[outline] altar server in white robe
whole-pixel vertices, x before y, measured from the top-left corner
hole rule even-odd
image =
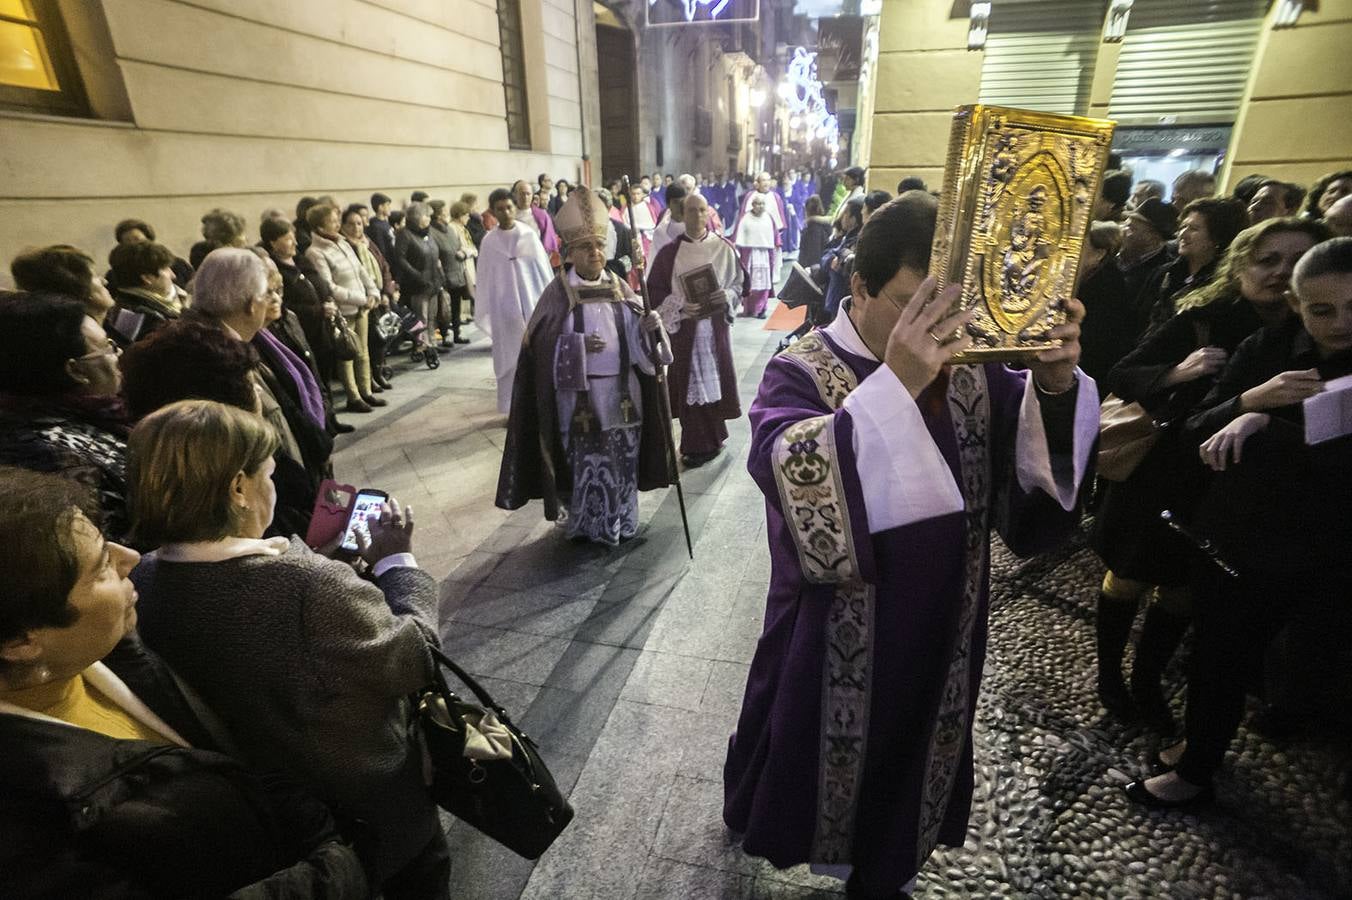
[[[499,226],[484,236],[477,265],[478,291],[476,302],[476,320],[491,336],[499,413],[506,414],[510,411],[516,366],[528,322],[538,299],[553,278],[548,255],[535,232],[516,222],[514,201],[509,190],[500,187],[489,196],[490,208]]]

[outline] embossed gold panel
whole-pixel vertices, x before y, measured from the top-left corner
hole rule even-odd
[[[964,285],[960,305],[978,310],[968,328],[976,344],[954,362],[1014,360],[1058,345],[1046,334],[1065,319],[1065,303],[1073,294],[1080,256],[1108,158],[1114,122],[984,105],[960,106],[954,116],[930,268],[942,287],[956,281]]]

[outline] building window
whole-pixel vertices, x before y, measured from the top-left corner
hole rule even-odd
[[[52,0],[0,0],[0,107],[36,112],[82,116],[87,112],[82,88],[77,75],[66,34]]]
[[[520,0],[497,0],[501,55],[503,71],[509,146],[514,149],[531,149],[531,142],[529,114],[526,84],[526,68],[520,4]]]

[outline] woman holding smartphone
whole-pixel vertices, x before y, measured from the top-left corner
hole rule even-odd
[[[140,593],[141,634],[232,726],[244,757],[262,768],[281,768],[311,786],[358,842],[364,838],[374,845],[374,875],[385,898],[447,898],[450,864],[444,834],[423,780],[421,750],[412,736],[407,694],[429,683],[434,669],[427,642],[437,640],[436,583],[411,557],[412,514],[393,500],[358,530],[357,543],[375,583],[361,579],[350,566],[312,552],[299,537],[263,539],[272,516],[275,493],[270,478],[278,437],[259,416],[210,401],[175,402],[143,419],[129,441],[129,507],[137,540],[160,549],[146,556],[132,577]]]

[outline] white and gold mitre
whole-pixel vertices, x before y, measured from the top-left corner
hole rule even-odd
[[[607,235],[608,223],[608,210],[599,197],[586,187],[579,187],[570,192],[568,198],[554,218],[555,229],[565,245],[588,239],[598,239],[604,241]]]

